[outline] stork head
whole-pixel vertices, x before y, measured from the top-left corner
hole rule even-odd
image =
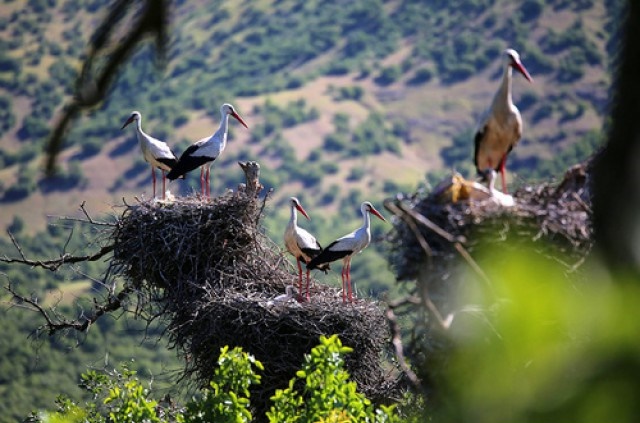
[[[141,116],[140,112],[136,111],[133,111],[128,118],[124,124],[121,128],[122,129],[123,129],[135,120],[135,121],[139,121],[141,120]]]
[[[221,106],[221,113],[224,115],[229,115],[233,117],[241,123],[244,127],[248,129],[248,126],[242,118],[240,117],[231,104],[226,103]]]
[[[296,209],[304,216],[309,220],[311,220],[304,208],[302,206],[299,200],[295,197],[291,197],[290,199],[290,203],[291,207]]]
[[[533,82],[532,78],[524,66],[521,62],[518,52],[512,49],[506,49],[504,53],[507,57],[508,61],[508,65],[516,70],[522,74],[529,82]]]
[[[375,208],[370,202],[366,201],[362,203],[361,208],[362,213],[370,213],[374,215],[380,219],[386,222],[386,220]]]

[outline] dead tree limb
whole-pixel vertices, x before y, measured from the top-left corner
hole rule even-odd
[[[14,304],[28,304],[31,310],[35,311],[41,315],[45,320],[45,324],[39,327],[37,331],[45,330],[50,337],[58,332],[70,329],[80,332],[85,332],[104,314],[121,309],[126,298],[131,294],[133,289],[127,286],[120,291],[117,295],[108,297],[106,303],[101,304],[94,298],[93,302],[94,306],[92,311],[88,315],[83,312],[82,318],[71,320],[62,316],[53,308],[46,308],[40,304],[36,298],[20,295],[11,284],[4,287],[8,292],[12,294]]]
[[[33,260],[27,258],[22,248],[11,232],[8,230],[8,234],[14,246],[20,254],[20,258],[11,258],[6,256],[0,257],[0,262],[9,263],[15,263],[27,265],[33,267],[40,267],[50,271],[57,271],[63,264],[71,264],[90,261],[95,261],[105,256],[113,251],[113,245],[104,246],[97,252],[91,255],[75,256],[64,252],[59,258],[43,260]]]

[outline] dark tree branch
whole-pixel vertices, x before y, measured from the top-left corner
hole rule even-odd
[[[597,248],[611,268],[628,274],[629,280],[636,281],[640,280],[640,242],[637,235],[640,231],[640,191],[638,181],[638,174],[640,151],[640,84],[638,77],[640,73],[640,45],[637,38],[637,30],[640,26],[640,3],[636,1],[628,1],[626,6],[621,48],[617,53],[618,58],[612,104],[611,121],[606,148],[594,159],[593,176],[593,204],[594,232]]]
[[[81,262],[94,261],[98,260],[113,251],[113,246],[109,245],[101,248],[98,252],[90,255],[79,256],[75,256],[64,252],[59,258],[44,260],[31,260],[26,257],[21,247],[11,232],[8,231],[9,236],[13,244],[19,253],[21,258],[10,258],[6,256],[0,257],[0,262],[9,263],[15,263],[27,265],[33,267],[40,267],[51,271],[55,271],[65,264],[72,264]]]
[[[37,331],[46,330],[50,337],[58,332],[71,329],[80,332],[85,332],[104,314],[121,309],[126,298],[132,293],[133,289],[127,286],[120,291],[117,295],[108,297],[106,302],[102,304],[96,299],[93,300],[93,310],[87,315],[84,310],[80,318],[72,320],[67,319],[57,313],[54,308],[46,308],[39,304],[37,298],[28,297],[18,294],[14,289],[11,284],[4,287],[13,297],[13,302],[19,304],[21,303],[30,305],[30,309],[41,315],[45,319],[45,324],[39,327]]]
[[[391,343],[397,360],[400,367],[406,376],[413,388],[418,392],[423,392],[423,387],[421,381],[413,370],[409,366],[406,361],[404,354],[404,350],[402,342],[400,326],[395,315],[394,310],[405,302],[410,302],[411,298],[409,297],[400,301],[389,304],[386,310],[385,315],[390,327],[391,335]],[[416,297],[415,300],[420,301]]]
[[[51,175],[54,171],[57,155],[61,151],[64,137],[71,122],[77,118],[81,110],[88,109],[100,103],[106,97],[119,68],[131,55],[135,49],[144,39],[146,35],[155,35],[158,55],[164,62],[167,31],[167,20],[169,4],[169,0],[145,0],[139,19],[133,22],[128,33],[115,43],[116,47],[114,51],[105,51],[107,42],[113,32],[118,29],[117,23],[123,19],[130,7],[135,7],[137,2],[118,0],[114,4],[112,10],[95,32],[92,38],[90,51],[76,83],[75,97],[63,108],[63,114],[57,123],[44,149],[47,155],[46,164],[46,172]],[[108,57],[106,63],[99,74],[92,77],[94,73],[94,62],[97,58]]]

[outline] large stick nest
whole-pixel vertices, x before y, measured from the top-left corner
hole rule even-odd
[[[200,385],[207,384],[215,367],[220,348],[226,345],[239,346],[265,364],[261,384],[253,390],[252,403],[261,415],[276,388],[285,388],[300,367],[305,353],[318,344],[320,335],[339,334],[344,344],[355,350],[346,357],[346,366],[361,391],[375,402],[386,401],[399,395],[399,385],[383,366],[389,338],[388,327],[380,304],[362,299],[352,305],[343,305],[337,289],[314,283],[310,302],[300,303],[294,299],[274,303],[273,298],[284,293],[286,285],[297,285],[297,274],[282,252],[261,230],[262,207],[255,197],[239,193],[229,194],[206,201],[195,198],[185,198],[170,202],[143,202],[127,207],[119,221],[114,236],[114,267],[138,293],[141,311],[167,319],[170,343],[185,355],[186,376]]]
[[[548,253],[561,258],[579,260],[590,252],[592,245],[591,202],[589,186],[589,164],[580,164],[569,169],[560,183],[545,183],[535,186],[525,186],[516,191],[513,196],[516,205],[506,208],[491,201],[477,201],[443,202],[441,197],[433,193],[424,197],[398,198],[387,201],[387,206],[397,211],[398,207],[423,216],[450,235],[452,239],[459,240],[467,251],[476,252],[489,245],[496,245],[500,248],[518,248],[523,244],[540,243]],[[442,278],[461,258],[452,241],[424,226],[420,226],[419,235],[415,225],[407,224],[407,214],[398,219],[390,238],[393,254],[392,258],[398,281],[414,280],[425,275],[425,266],[430,266],[428,272],[433,280]],[[428,244],[432,260],[427,261],[420,237]]]

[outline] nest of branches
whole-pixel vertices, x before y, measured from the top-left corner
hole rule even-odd
[[[424,267],[427,263],[432,279],[441,279],[461,258],[458,246],[463,246],[467,252],[477,251],[489,245],[496,245],[505,249],[515,249],[524,244],[540,243],[545,246],[547,253],[570,259],[580,260],[590,252],[592,245],[591,203],[589,185],[589,164],[580,164],[569,169],[560,183],[545,183],[535,186],[525,186],[514,192],[515,207],[505,207],[490,201],[477,201],[444,202],[436,195],[432,194],[425,197],[397,198],[386,201],[385,206],[399,218],[390,237],[393,254],[392,260],[398,280],[414,280],[425,274]],[[429,259],[425,261],[425,252]]]
[[[113,236],[113,267],[139,297],[140,313],[150,313],[167,321],[170,341],[185,357],[186,369],[185,376],[199,385],[207,384],[215,367],[220,348],[226,345],[239,346],[265,364],[261,384],[252,391],[252,405],[263,412],[276,388],[285,388],[300,367],[304,355],[318,344],[320,335],[338,334],[345,345],[352,347],[354,351],[346,357],[346,366],[361,391],[376,402],[397,398],[400,393],[400,384],[384,362],[389,343],[389,328],[382,308],[375,302],[361,300],[353,305],[343,305],[338,289],[312,283],[311,301],[301,303],[294,299],[274,301],[275,297],[284,293],[287,285],[297,285],[297,274],[280,249],[261,230],[260,220],[264,206],[254,197],[241,192],[228,194],[206,201],[196,198],[184,198],[169,202],[144,202],[128,206],[117,223]]]
[[[406,297],[389,304],[389,314],[409,316],[414,323],[405,350],[418,366],[414,375],[410,369],[405,372],[428,390],[432,387],[433,376],[445,365],[447,354],[453,347],[446,331],[462,305],[457,304],[455,292],[473,276],[491,286],[490,275],[474,260],[480,253],[493,250],[501,251],[525,248],[541,255],[544,259],[566,264],[568,276],[577,277],[581,272],[575,272],[593,247],[591,200],[589,185],[590,164],[586,163],[569,169],[560,183],[545,183],[535,186],[525,186],[514,193],[515,205],[507,206],[499,204],[491,197],[481,201],[443,201],[442,190],[435,190],[427,196],[399,197],[385,201],[385,207],[397,217],[394,228],[388,236],[390,247],[390,260],[398,281],[404,282],[409,293]],[[492,255],[492,264],[504,255]]]

